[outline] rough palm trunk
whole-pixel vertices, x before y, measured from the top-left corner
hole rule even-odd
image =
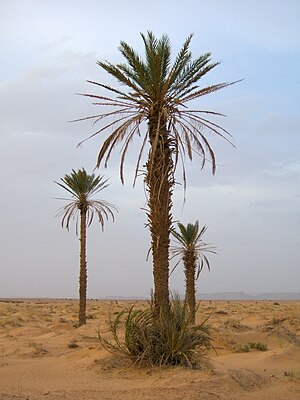
[[[86,324],[86,304],[87,282],[87,272],[86,249],[86,211],[84,208],[80,210],[80,266],[79,289],[79,326]]]
[[[185,300],[187,301],[190,313],[190,320],[193,325],[195,323],[196,307],[196,300],[195,273],[196,257],[194,253],[195,252],[188,252],[184,255],[183,262],[184,260],[185,271],[186,289]]]
[[[158,314],[161,309],[169,310],[169,257],[170,235],[172,220],[171,210],[172,204],[172,195],[174,183],[173,172],[173,164],[170,146],[171,145],[166,127],[166,123],[161,123],[156,113],[150,121],[149,126],[151,147],[147,164],[147,168],[146,183],[148,187],[149,195],[148,203],[149,209],[148,218],[151,236],[151,245],[153,260],[154,292],[154,305]],[[159,129],[159,135],[156,134]]]

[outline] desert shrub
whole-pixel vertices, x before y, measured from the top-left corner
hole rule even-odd
[[[264,330],[269,332],[269,335],[274,335],[281,339],[283,339],[289,342],[298,346],[300,346],[300,339],[298,335],[294,332],[293,332],[282,323],[288,319],[286,318],[273,318],[270,324],[267,324]]]
[[[23,323],[23,319],[21,317],[17,316],[3,316],[5,317],[0,317],[0,328],[9,327],[21,327],[23,326],[22,321]]]
[[[46,349],[40,344],[34,342],[30,342],[27,344],[31,347],[33,347],[33,349],[32,353],[33,357],[42,357],[42,356],[47,354],[48,352],[48,350]]]
[[[68,347],[71,349],[77,348],[80,346],[77,344],[77,340],[76,339],[72,339],[68,344]]]
[[[254,349],[260,351],[267,351],[268,349],[268,348],[267,344],[266,344],[259,342],[250,342],[249,345],[251,349]]]
[[[134,306],[128,311],[124,310],[118,313],[113,320],[110,316],[110,332],[112,336],[112,341],[108,340],[103,337],[98,329],[98,336],[99,340],[105,349],[112,353],[122,355],[130,359],[134,365],[139,365],[144,364],[153,366],[172,365],[180,365],[194,367],[197,365],[197,358],[207,349],[211,347],[211,339],[208,331],[208,327],[204,325],[207,319],[202,324],[194,326],[190,324],[190,314],[186,302],[183,302],[176,296],[170,304],[170,310],[161,311],[159,315],[157,316],[152,305],[147,310],[134,310]]]
[[[250,352],[250,350],[267,351],[268,349],[267,345],[260,342],[249,342],[249,343],[241,345],[236,345],[235,347],[235,351],[238,352]]]
[[[216,314],[221,315],[228,315],[228,312],[224,310],[218,310],[214,313]]]
[[[237,345],[235,349],[235,351],[239,353],[240,352],[249,352],[250,350],[250,346],[247,344],[243,344],[245,345]]]
[[[237,320],[233,319],[227,319],[229,320],[225,321],[224,326],[230,330],[236,332],[245,332],[251,330],[251,328],[246,325],[242,324]]]
[[[273,317],[271,323],[274,325],[278,325],[282,322],[281,319]]]
[[[300,370],[296,370],[296,371],[292,369],[290,370],[284,371],[284,376],[290,378],[292,380],[297,381],[295,380],[299,381],[300,379]]]

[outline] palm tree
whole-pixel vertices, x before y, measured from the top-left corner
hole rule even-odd
[[[203,236],[207,229],[204,225],[200,231],[199,228],[199,223],[197,220],[195,224],[188,223],[186,227],[182,224],[178,223],[179,232],[172,230],[172,234],[177,241],[177,246],[171,249],[174,258],[179,255],[180,259],[171,272],[177,267],[178,263],[182,260],[184,265],[185,279],[186,289],[185,298],[189,306],[191,323],[195,323],[196,305],[196,281],[205,264],[210,271],[210,264],[208,259],[205,254],[206,252],[216,254],[215,248],[209,245],[203,241]]]
[[[103,231],[105,219],[108,220],[110,215],[114,222],[114,215],[113,211],[117,210],[115,206],[103,200],[92,199],[93,195],[108,187],[107,180],[103,180],[103,176],[88,175],[84,168],[77,171],[73,170],[70,175],[65,175],[61,182],[54,182],[71,194],[72,199],[62,199],[71,201],[59,210],[57,215],[62,217],[62,226],[69,230],[71,220],[75,220],[76,230],[78,236],[78,226],[80,223],[80,265],[79,288],[79,326],[86,324],[86,305],[87,283],[87,262],[86,253],[87,227],[91,225],[95,214],[97,216]]]
[[[103,107],[103,111],[75,121],[91,120],[95,123],[105,121],[100,129],[93,133],[88,139],[109,130],[110,132],[104,141],[98,155],[97,167],[102,163],[106,166],[113,150],[118,144],[123,143],[120,162],[120,180],[124,184],[124,162],[129,147],[135,136],[142,137],[140,151],[137,158],[135,173],[134,184],[138,175],[144,174],[144,182],[146,187],[148,208],[147,215],[151,238],[151,247],[153,259],[154,291],[154,302],[157,310],[169,307],[169,257],[170,235],[172,224],[172,196],[175,183],[175,172],[178,161],[182,161],[184,187],[186,183],[185,177],[184,158],[186,154],[191,161],[195,152],[201,159],[200,167],[203,168],[208,158],[211,163],[213,174],[216,169],[215,155],[205,135],[205,131],[221,137],[230,142],[229,133],[224,129],[207,118],[211,116],[222,115],[214,111],[189,109],[186,104],[209,93],[217,91],[234,83],[221,83],[201,88],[197,85],[200,79],[218,65],[218,62],[211,62],[211,54],[207,53],[193,60],[189,48],[192,35],[187,38],[173,63],[171,63],[171,50],[169,38],[165,34],[158,40],[151,31],[141,35],[145,50],[144,59],[123,40],[120,44],[119,49],[126,63],[113,64],[109,62],[98,62],[98,65],[115,78],[128,89],[123,90],[92,81],[88,82],[112,93],[113,97],[87,93],[83,95],[94,99],[95,105]],[[149,146],[146,162],[143,166],[144,170],[140,171],[140,163],[147,146]]]

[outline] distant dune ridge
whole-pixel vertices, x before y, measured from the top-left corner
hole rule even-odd
[[[197,292],[197,300],[243,300],[247,301],[271,300],[300,300],[300,292],[267,292],[255,294],[250,294],[240,291],[234,292],[227,292],[205,293]],[[101,300],[138,300],[145,300],[149,299],[149,296],[126,296],[110,295],[99,298]],[[184,294],[180,294],[180,298],[184,298]]]
[[[300,300],[300,292],[267,292],[254,295],[249,294],[244,292],[222,292],[218,293],[198,293],[197,298],[199,300]]]
[[[197,295],[197,300],[253,300],[286,300],[300,300],[300,292],[268,292],[256,294],[250,294],[240,291],[235,292],[226,292],[206,293],[202,293],[200,291]],[[147,297],[126,296],[128,297],[120,296],[107,296],[102,299],[113,300],[143,300]],[[185,296],[181,295],[182,299]]]

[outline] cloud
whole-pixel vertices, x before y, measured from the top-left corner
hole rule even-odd
[[[49,51],[49,49],[55,49],[59,48],[67,43],[69,43],[74,39],[74,35],[70,35],[66,34],[60,38],[54,41],[49,41],[48,43],[41,46],[41,49]]]
[[[6,135],[35,133],[40,135],[43,134],[63,135],[67,134],[81,138],[85,136],[83,128],[80,124],[72,124],[67,121],[88,113],[90,109],[88,104],[73,93],[85,90],[85,85],[83,81],[77,80],[64,79],[66,73],[58,68],[37,68],[26,72],[16,80],[5,85],[1,85],[0,97],[1,109],[0,107],[1,131],[1,136]]]
[[[299,180],[300,178],[300,162],[291,162],[285,164],[281,163],[277,163],[272,167],[274,168],[264,170],[262,173],[266,178],[270,177],[281,181],[282,183],[283,179],[285,179],[285,183],[287,179],[294,180]]]
[[[285,207],[289,206],[293,202],[299,199],[300,196],[292,196],[290,197],[278,199],[268,199],[257,201],[251,202],[250,205],[252,207],[256,207],[268,209],[270,210],[276,208],[281,207]]]

